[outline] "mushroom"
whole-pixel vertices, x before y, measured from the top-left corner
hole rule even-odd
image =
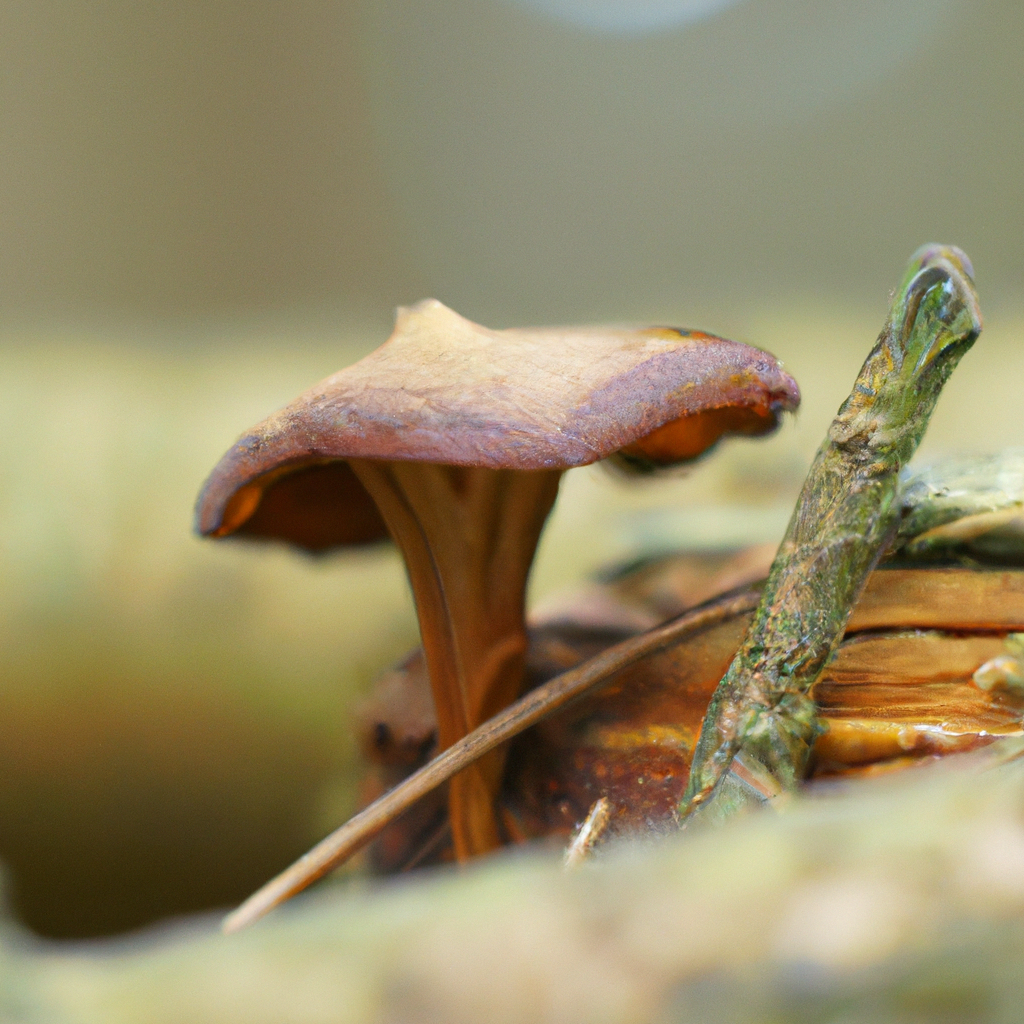
[[[725,434],[765,434],[800,400],[797,386],[771,355],[748,346],[691,330],[576,328],[490,330],[466,320],[434,299],[400,310],[389,341],[359,362],[321,382],[241,437],[216,466],[197,500],[196,527],[201,535],[275,537],[312,551],[392,537],[402,551],[413,591],[437,715],[439,748],[446,748],[520,695],[527,641],[524,617],[525,588],[539,536],[565,470],[612,456],[636,470],[694,459]],[[449,808],[454,849],[459,860],[494,849],[501,841],[493,804],[503,771],[503,753],[497,750],[451,780]]]

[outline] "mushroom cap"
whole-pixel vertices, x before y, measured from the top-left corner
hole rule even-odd
[[[560,328],[489,330],[464,318],[434,299],[399,310],[391,338],[361,361],[329,377],[243,435],[217,464],[199,497],[195,516],[198,533],[215,536],[239,533],[283,539],[311,550],[384,538],[387,529],[345,459],[403,460],[499,469],[568,469],[621,453],[625,459],[659,466],[695,458],[726,433],[763,434],[775,428],[783,412],[797,407],[800,391],[772,355],[746,345],[685,328]]]

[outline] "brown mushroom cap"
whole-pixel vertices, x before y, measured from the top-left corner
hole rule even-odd
[[[239,440],[216,467],[199,499],[196,522],[200,532],[217,536],[239,533],[284,539],[312,550],[392,536],[403,553],[416,605],[438,721],[438,744],[445,748],[520,695],[527,642],[524,612],[527,579],[540,533],[555,500],[561,471],[614,455],[645,466],[694,458],[727,432],[763,433],[799,401],[796,385],[767,353],[708,335],[672,329],[621,330],[609,329],[486,330],[430,299],[400,313],[391,339],[365,359],[322,382]],[[461,860],[495,849],[502,839],[493,799],[501,784],[504,751],[495,750],[449,782],[449,821],[456,856]]]
[[[799,404],[799,388],[769,353],[701,332],[670,328],[566,328],[490,330],[463,318],[434,299],[399,311],[394,332],[385,344],[354,365],[332,375],[241,437],[216,466],[200,495],[196,511],[197,532],[215,537],[238,533],[282,539],[310,550],[383,539],[387,531],[371,499],[344,461],[351,458],[412,461],[502,469],[562,469],[588,464],[618,453],[628,460],[660,466],[694,458],[727,433],[762,434],[775,428],[782,413]]]

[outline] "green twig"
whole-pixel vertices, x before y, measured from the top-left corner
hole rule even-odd
[[[851,610],[870,571],[893,536],[899,522],[898,473],[919,444],[942,387],[982,327],[969,259],[957,248],[932,245],[918,250],[894,299],[886,325],[831,426],[808,475],[748,633],[708,707],[680,811],[684,818],[714,795],[716,808],[724,814],[749,800],[729,769],[738,752],[756,760],[787,790],[802,780],[819,724],[809,692],[842,637]]]

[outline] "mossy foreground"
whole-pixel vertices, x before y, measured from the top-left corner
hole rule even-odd
[[[423,873],[402,883],[322,889],[238,936],[222,937],[212,918],[182,923],[148,935],[85,946],[44,945],[8,926],[0,950],[0,1020],[109,1024],[416,1021],[420,1022],[849,1021],[1018,1021],[1024,970],[1024,765],[1016,739],[929,768],[797,800],[781,812],[761,811],[721,827],[640,846],[621,846],[569,874],[550,853],[494,858],[464,873]]]

